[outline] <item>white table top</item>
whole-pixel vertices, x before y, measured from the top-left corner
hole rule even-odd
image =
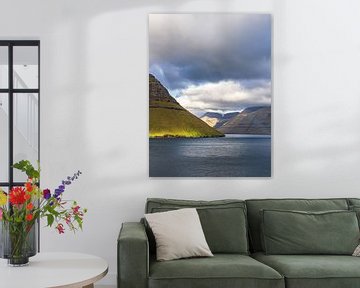
[[[35,256],[30,258],[29,265],[21,267],[11,267],[7,266],[7,260],[0,258],[0,287],[13,288],[33,288],[62,287],[71,288],[89,285],[101,279],[107,274],[108,268],[108,264],[104,259],[94,256],[85,254],[64,252],[64,253],[56,252],[58,253],[39,253]]]

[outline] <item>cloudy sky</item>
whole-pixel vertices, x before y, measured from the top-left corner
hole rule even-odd
[[[249,106],[271,104],[271,16],[267,14],[150,14],[149,19],[149,65],[150,73],[154,74],[176,99],[183,106],[195,114],[200,116],[207,111],[227,112],[238,111]]]

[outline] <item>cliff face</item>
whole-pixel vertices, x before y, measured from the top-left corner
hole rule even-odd
[[[151,105],[151,102],[160,102],[175,103],[179,105],[179,103],[171,96],[166,88],[151,74],[149,74],[149,100]]]
[[[151,74],[149,76],[149,137],[218,137],[223,136],[223,134],[211,127],[194,115],[181,106],[169,93],[167,89]]]
[[[217,129],[221,132],[227,134],[254,134],[271,135],[271,107],[267,106],[258,106],[256,107],[250,107],[245,109],[236,116],[232,118]]]

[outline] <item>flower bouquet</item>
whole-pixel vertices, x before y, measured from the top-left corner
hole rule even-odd
[[[87,211],[79,206],[76,201],[68,201],[63,199],[63,194],[67,186],[77,179],[81,174],[80,170],[62,181],[60,185],[52,192],[48,189],[41,190],[38,185],[40,177],[40,168],[35,169],[28,160],[23,160],[13,165],[13,167],[20,170],[26,174],[28,178],[23,187],[12,187],[7,195],[0,187],[0,222],[1,226],[0,253],[0,257],[8,259],[8,264],[16,266],[28,264],[29,257],[36,255],[36,224],[39,218],[45,218],[49,227],[54,227],[60,235],[65,232],[66,226],[71,231],[82,229],[83,217]]]

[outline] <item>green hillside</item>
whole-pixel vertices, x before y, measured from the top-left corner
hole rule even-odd
[[[149,80],[149,137],[220,137],[225,135],[210,126],[203,121],[185,109],[170,95],[165,87],[152,75],[150,75]]]
[[[218,137],[223,136],[223,134],[212,128],[191,113],[184,109],[174,109],[162,108],[150,108],[149,112],[150,116],[150,120],[149,135],[151,137]]]

